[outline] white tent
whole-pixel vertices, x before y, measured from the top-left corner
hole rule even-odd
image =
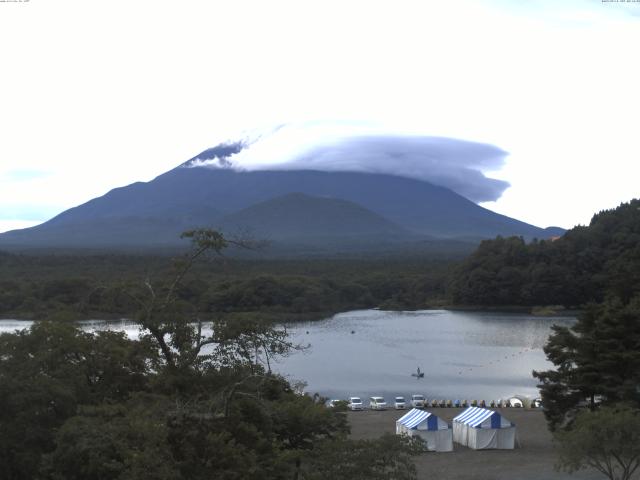
[[[449,425],[444,421],[435,415],[429,412],[417,409],[412,409],[396,421],[396,433],[400,435],[419,436],[425,443],[429,451],[446,452],[453,451],[453,440],[452,431]]]
[[[478,407],[470,407],[457,416],[453,420],[453,437],[455,442],[473,449],[514,449],[516,432],[515,425],[503,417],[498,412]]]

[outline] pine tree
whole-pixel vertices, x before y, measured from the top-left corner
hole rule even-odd
[[[570,423],[580,407],[586,406],[595,409],[600,400],[606,404],[626,402],[640,407],[640,297],[636,297],[626,304],[617,298],[611,298],[602,304],[589,306],[572,328],[555,326],[547,344],[544,349],[548,359],[557,367],[553,370],[532,373],[539,380],[547,420],[552,431]]]

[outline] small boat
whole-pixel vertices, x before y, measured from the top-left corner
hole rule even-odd
[[[411,376],[418,378],[423,378],[424,376],[424,372],[421,372],[419,366],[416,373],[412,373]]]

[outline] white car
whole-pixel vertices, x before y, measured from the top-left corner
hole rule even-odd
[[[394,406],[396,410],[402,410],[406,408],[406,405],[405,398],[401,396],[397,396],[399,397],[395,397],[395,399]]]
[[[371,410],[384,410],[388,407],[383,397],[375,396],[374,397],[370,397],[370,399],[369,406]]]
[[[357,411],[365,409],[362,400],[358,397],[350,397],[349,400],[348,404],[348,408],[353,411]]]
[[[420,394],[413,394],[411,397],[411,406],[414,408],[424,408],[426,403],[426,400],[424,396]]]

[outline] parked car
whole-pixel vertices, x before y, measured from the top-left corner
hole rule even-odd
[[[364,409],[364,405],[362,401],[359,397],[350,397],[349,400],[348,404],[348,408],[353,411],[365,410]]]
[[[395,398],[394,406],[396,410],[406,409],[406,402],[404,397],[400,396],[396,397]]]
[[[411,406],[414,408],[424,408],[426,400],[424,396],[420,394],[413,394],[411,397]]]
[[[375,396],[374,397],[370,397],[370,399],[369,406],[371,410],[384,410],[388,407],[383,397]]]

